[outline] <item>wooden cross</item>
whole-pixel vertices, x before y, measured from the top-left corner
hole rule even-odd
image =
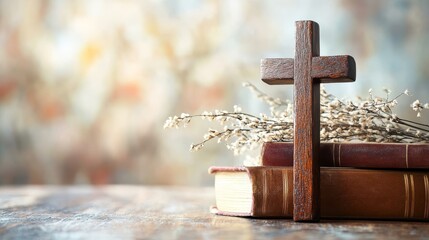
[[[268,84],[294,84],[294,162],[293,166],[294,170],[294,190],[293,194],[294,210],[293,217],[295,221],[319,221],[320,215],[320,204],[319,200],[320,192],[320,173],[319,162],[320,130],[320,83],[343,82],[350,82],[355,80],[355,60],[350,56],[339,56],[319,57],[319,27],[317,23],[312,21],[296,21],[296,38],[295,59],[287,58],[281,58],[263,59],[261,62],[261,70],[262,80]]]

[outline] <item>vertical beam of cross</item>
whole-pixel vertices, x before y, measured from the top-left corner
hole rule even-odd
[[[319,157],[320,135],[320,83],[339,82],[349,82],[355,80],[355,63],[353,57],[346,56],[319,57],[319,28],[317,23],[312,21],[296,21],[296,38],[295,59],[284,58],[270,59],[263,59],[261,62],[261,70],[262,80],[269,84],[294,84],[294,192],[293,196],[294,206],[294,221],[319,221],[320,215],[320,171],[318,157]]]
[[[319,31],[317,23],[309,22],[296,22],[296,49],[300,51],[295,51],[294,72],[294,111],[295,115],[294,128],[294,139],[296,139],[294,146],[294,178],[294,220],[311,220],[318,221],[320,213],[319,205],[320,172],[318,156],[320,141],[320,89],[320,83],[316,79],[314,82],[311,76],[312,58],[319,55]]]

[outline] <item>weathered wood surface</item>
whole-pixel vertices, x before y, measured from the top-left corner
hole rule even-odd
[[[321,83],[348,82],[352,82],[356,76],[356,68],[354,59],[350,56],[344,55],[338,56],[321,56],[312,58],[311,77],[318,79]],[[294,59],[290,58],[269,58],[261,60],[261,79],[268,84],[272,85],[293,84],[294,64]]]
[[[294,111],[295,115],[294,124],[294,191],[293,197],[294,207],[294,221],[318,221],[320,217],[320,170],[318,157],[320,141],[320,83],[313,80],[311,75],[312,65],[312,58],[319,55],[319,29],[317,23],[304,21],[296,23],[296,47],[294,65]]]
[[[214,203],[214,188],[158,187],[122,186],[88,187],[84,186],[68,187],[30,187],[0,188],[0,239],[141,239],[298,239],[335,239],[339,238],[356,239],[391,239],[426,238],[429,234],[429,224],[418,222],[351,221],[329,220],[323,220],[319,223],[309,224],[297,223],[290,220],[277,219],[252,219],[218,216],[209,213],[209,205]]]
[[[296,21],[296,36],[295,59],[288,58],[264,59],[261,62],[261,77],[263,81],[269,84],[294,84],[294,189],[294,221],[318,221],[320,217],[320,171],[318,158],[320,145],[320,83],[341,82],[355,81],[355,63],[353,58],[349,56],[341,56],[319,57],[319,27],[317,23],[312,21]]]

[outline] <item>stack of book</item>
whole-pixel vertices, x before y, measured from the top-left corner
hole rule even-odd
[[[420,220],[429,221],[429,144],[405,144],[321,143],[320,150],[320,188],[321,214],[323,218]],[[213,212],[221,215],[259,217],[272,217],[291,218],[293,213],[293,143],[265,143],[262,148],[261,157],[262,166],[252,167],[210,167],[209,172],[215,176],[216,207],[211,208]]]

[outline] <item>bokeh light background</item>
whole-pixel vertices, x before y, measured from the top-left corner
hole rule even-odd
[[[255,113],[267,111],[266,106],[241,87],[242,81],[249,81],[264,91],[276,96],[291,98],[292,88],[288,86],[265,86],[259,79],[259,62],[262,57],[294,57],[295,20],[310,19],[319,22],[321,35],[321,55],[335,55],[348,54],[355,57],[357,64],[357,81],[353,83],[328,85],[327,89],[340,97],[366,96],[369,87],[381,94],[384,86],[396,93],[409,89],[413,94],[412,98],[402,100],[400,116],[411,118],[416,114],[407,108],[415,98],[428,103],[429,75],[429,1],[407,1],[403,0],[365,1],[249,1],[245,0],[223,1],[171,0],[148,1],[126,0],[96,0],[52,1],[0,0],[0,184],[155,184],[210,185],[213,179],[206,173],[209,165],[237,165],[243,159],[235,156],[223,145],[211,143],[201,152],[189,153],[189,144],[199,142],[209,125],[195,120],[189,128],[165,131],[162,127],[166,117],[184,112],[198,113],[204,110],[224,109],[231,110],[234,104],[241,105],[244,111]]]

